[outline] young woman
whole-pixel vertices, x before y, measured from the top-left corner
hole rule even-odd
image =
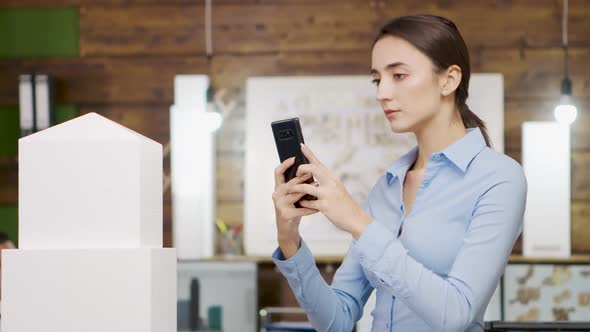
[[[283,173],[294,162],[290,158],[275,169],[276,184],[273,200],[275,205],[279,247],[273,254],[274,261],[286,279],[317,331],[350,331],[362,315],[363,307],[372,291],[376,289],[376,306],[373,312],[373,331],[482,331],[484,312],[503,272],[512,248],[522,228],[527,186],[523,170],[517,162],[491,148],[484,124],[466,105],[470,72],[469,55],[464,41],[455,25],[445,18],[427,15],[398,17],[383,27],[373,46],[371,71],[384,115],[394,132],[412,132],[417,137],[417,146],[390,165],[371,191],[363,207],[357,205],[337,177],[319,161],[308,147],[301,148],[311,163],[299,167],[297,177],[285,184]],[[334,225],[353,236],[353,244],[329,287],[321,277],[309,249],[299,235],[298,228],[302,216],[322,212]],[[295,208],[293,203],[306,194],[317,196],[316,201],[301,201],[302,208]],[[303,183],[312,175],[319,181],[313,184]]]

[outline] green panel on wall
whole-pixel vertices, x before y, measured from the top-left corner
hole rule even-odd
[[[16,156],[18,149],[18,140],[20,136],[19,116],[18,107],[16,106],[0,106],[0,156]],[[57,105],[55,109],[54,123],[58,124],[76,117],[79,115],[79,111],[77,107],[73,105]]]
[[[55,111],[54,120],[54,124],[57,124],[70,120],[79,116],[79,110],[76,106],[72,105],[57,105]]]
[[[18,247],[18,210],[17,206],[9,205],[0,205],[0,232],[5,232]]]
[[[79,9],[72,7],[65,8],[0,8],[0,57],[41,56],[79,56]]]
[[[19,114],[17,106],[0,106],[0,156],[15,156],[17,153],[17,141],[20,135],[19,122]]]

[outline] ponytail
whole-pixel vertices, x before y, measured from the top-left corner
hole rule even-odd
[[[483,136],[488,147],[491,147],[491,142],[487,130],[486,126],[483,120],[470,110],[468,106],[464,103],[458,106],[459,112],[465,128],[473,128],[477,127],[480,129]]]

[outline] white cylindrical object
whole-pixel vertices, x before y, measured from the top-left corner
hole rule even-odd
[[[206,111],[207,107],[206,95],[209,84],[207,76],[201,75],[189,76],[183,75],[175,79],[175,98],[181,101],[170,108],[171,187],[172,195],[173,231],[174,244],[178,253],[178,258],[183,260],[207,258],[214,255],[214,233],[216,198],[215,183],[215,142],[212,127],[215,121],[215,114]]]
[[[531,257],[569,257],[571,253],[570,211],[571,207],[570,191],[571,187],[570,156],[570,126],[555,122],[524,122],[522,129],[522,157],[523,165],[528,184],[527,204],[524,219],[523,242],[523,255]]]

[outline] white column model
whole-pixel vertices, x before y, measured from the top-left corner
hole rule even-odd
[[[571,169],[570,126],[556,122],[525,122],[522,126],[522,157],[523,165],[528,184],[527,203],[524,218],[523,243],[523,255],[530,257],[569,257],[571,253],[571,227],[570,223],[571,199]]]
[[[217,112],[211,112],[207,110],[207,92],[209,85],[209,78],[205,75],[176,75],[174,83],[174,104],[170,109],[170,132],[171,184],[174,245],[178,252],[178,259],[183,260],[208,258],[214,255],[214,231],[216,199],[215,182],[215,146],[214,133],[221,123],[221,115]]]
[[[162,145],[94,113],[91,113],[21,139],[19,145],[19,249],[2,251],[2,292],[1,323],[3,332],[105,332],[176,332],[176,249],[162,249]]]

